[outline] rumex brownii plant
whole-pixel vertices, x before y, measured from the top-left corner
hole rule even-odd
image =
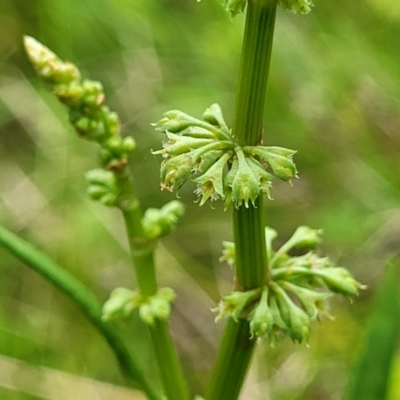
[[[160,174],[162,190],[177,191],[189,180],[196,184],[195,193],[200,206],[208,202],[222,200],[226,209],[232,212],[234,242],[224,242],[221,260],[232,266],[234,274],[234,286],[231,293],[223,295],[215,308],[216,321],[227,320],[212,376],[204,395],[205,400],[234,400],[238,398],[257,341],[263,339],[273,343],[287,337],[299,343],[309,340],[312,321],[328,314],[327,301],[335,292],[350,297],[364,287],[344,268],[335,266],[327,257],[321,257],[315,248],[321,241],[321,231],[304,226],[297,228],[291,238],[277,249],[273,244],[278,232],[264,225],[264,195],[272,200],[272,184],[275,179],[291,182],[297,175],[297,169],[292,158],[297,151],[277,146],[262,145],[263,117],[277,6],[301,14],[309,13],[313,4],[308,0],[223,0],[222,4],[232,17],[246,11],[246,21],[238,86],[232,128],[228,125],[218,104],[210,105],[199,119],[178,110],[168,111],[153,126],[165,136],[162,148],[152,153],[163,157]],[[116,288],[102,307],[92,292],[45,255],[4,228],[0,227],[0,243],[51,281],[74,300],[106,339],[115,353],[125,374],[140,387],[149,399],[187,400],[193,397],[169,333],[168,322],[175,294],[172,288],[159,288],[157,284],[154,251],[159,239],[173,232],[184,211],[184,205],[175,199],[159,209],[144,209],[138,200],[128,160],[136,145],[133,138],[122,136],[118,115],[108,108],[102,84],[84,79],[75,65],[64,61],[32,37],[24,37],[25,47],[31,63],[48,87],[68,109],[70,121],[79,136],[98,145],[98,168],[86,173],[89,197],[107,206],[115,207],[122,212],[139,287]],[[119,333],[115,320],[129,318],[136,311],[149,330],[162,382],[162,393],[158,392]]]

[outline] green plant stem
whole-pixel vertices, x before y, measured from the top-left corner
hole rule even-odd
[[[250,334],[249,325],[247,320],[241,319],[236,323],[232,318],[227,322],[221,342],[217,359],[214,368],[210,383],[207,389],[206,400],[238,399],[239,394],[251,359],[256,342],[253,340],[249,340]]]
[[[154,295],[157,291],[157,285],[155,272],[154,251],[154,241],[145,238],[141,221],[142,215],[139,203],[132,194],[133,201],[127,206],[122,209],[125,224],[134,265],[137,277],[139,287],[143,295],[148,296]],[[168,400],[190,400],[189,390],[183,374],[182,367],[177,353],[169,332],[167,321],[156,320],[155,324],[149,327],[153,346],[157,360],[163,386]]]
[[[151,382],[143,373],[133,355],[121,339],[115,328],[101,320],[102,314],[102,307],[94,294],[82,283],[70,274],[45,254],[29,243],[19,237],[2,226],[0,226],[0,244],[8,251],[25,264],[40,274],[46,279],[52,283],[78,305],[78,306],[95,327],[103,336],[113,351],[119,363],[122,370],[133,382],[137,383],[146,394],[150,400],[161,400],[162,396],[153,389]]]
[[[232,133],[241,146],[250,145],[256,145],[262,141],[264,108],[276,13],[277,0],[248,0],[240,70]],[[263,200],[260,196],[254,206],[247,207],[242,206],[233,210],[233,226],[235,247],[236,283],[236,290],[247,290],[259,287],[265,284],[267,279],[267,259],[263,212]],[[255,341],[250,338],[249,324],[247,320],[242,319],[236,324],[233,320],[228,322],[206,397],[207,400],[236,400],[240,393],[254,348]]]

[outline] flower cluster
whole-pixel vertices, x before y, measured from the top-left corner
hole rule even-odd
[[[286,9],[295,13],[303,14],[307,14],[311,11],[311,7],[314,6],[313,2],[310,0],[278,0],[278,4],[284,9]]]
[[[261,194],[267,194],[270,198],[270,189],[272,181],[275,177],[285,181],[289,181],[298,174],[292,159],[295,151],[279,147],[257,146],[239,146],[236,142],[225,122],[219,105],[214,104],[204,112],[201,120],[177,110],[170,111],[164,114],[162,119],[153,125],[156,129],[165,133],[167,138],[162,149],[152,153],[162,155],[164,159],[161,165],[161,187],[171,191],[178,190],[188,179],[198,184],[195,192],[200,198],[200,206],[208,200],[214,201],[220,198],[224,200],[226,206],[233,202],[237,208],[243,204],[247,207]]]
[[[124,288],[115,288],[111,294],[109,299],[104,303],[102,321],[107,321],[126,318],[130,316],[136,308],[138,309],[140,318],[146,323],[150,325],[154,325],[156,319],[163,320],[168,319],[171,313],[171,304],[176,297],[174,291],[170,288],[160,288],[154,296],[147,297],[143,296],[139,291],[134,291]]]
[[[174,200],[164,205],[164,206],[159,209],[153,208],[148,208],[145,213],[142,219],[142,224],[145,234],[146,238],[154,239],[162,237],[168,234],[174,230],[180,217],[182,217],[184,213],[185,207],[180,201]]]
[[[220,320],[226,317],[239,318],[247,318],[250,322],[251,337],[259,338],[268,337],[271,342],[286,335],[290,336],[293,341],[302,342],[308,338],[311,330],[311,321],[318,318],[322,315],[327,315],[327,300],[334,292],[347,296],[356,295],[359,289],[366,288],[353,278],[349,271],[341,267],[337,267],[327,258],[318,256],[314,251],[310,251],[300,256],[292,256],[288,253],[293,249],[306,248],[314,248],[321,240],[321,231],[302,226],[298,228],[291,238],[276,251],[272,251],[272,242],[276,236],[276,231],[270,228],[266,228],[266,238],[268,253],[268,267],[270,279],[267,284],[263,287],[247,291],[235,291],[222,298],[216,310],[218,314],[215,320]],[[224,241],[224,250],[222,259],[227,261],[234,266],[235,251],[233,243]]]
[[[285,9],[286,9],[295,13],[303,14],[307,14],[311,11],[311,7],[315,4],[310,0],[276,0],[278,5]],[[225,9],[227,11],[234,17],[239,13],[243,13],[247,3],[247,0],[218,0]]]
[[[63,61],[49,49],[33,38],[26,36],[24,40],[26,51],[31,62],[39,75],[48,85],[60,101],[69,108],[69,119],[79,136],[87,140],[100,144],[99,161],[102,170],[91,171],[87,176],[90,185],[88,191],[90,196],[106,205],[120,205],[119,195],[121,179],[116,176],[124,173],[130,154],[135,148],[135,140],[131,137],[122,137],[119,118],[117,114],[111,111],[105,103],[106,98],[101,82],[83,79],[77,67],[73,63]]]

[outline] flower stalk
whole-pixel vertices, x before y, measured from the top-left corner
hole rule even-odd
[[[248,0],[247,5],[246,22],[243,42],[241,62],[232,133],[240,146],[254,146],[262,142],[264,108],[269,68],[271,56],[277,4],[275,0]],[[263,207],[263,199],[260,195],[254,202],[247,207],[243,205],[233,210],[233,229],[236,254],[235,255],[236,273],[235,284],[237,290],[249,290],[263,286],[268,279],[266,266],[267,256],[265,238]],[[229,319],[221,344],[206,397],[207,400],[234,400],[238,398],[243,383],[253,354],[255,339],[251,337],[249,322],[241,318],[237,324]]]
[[[70,121],[79,136],[99,145],[99,160],[100,168],[90,171],[85,175],[89,184],[88,191],[91,198],[105,205],[119,208],[123,216],[141,297],[149,300],[141,306],[139,315],[149,327],[151,339],[156,356],[164,391],[169,400],[189,400],[189,391],[183,375],[181,364],[169,333],[168,325],[165,319],[169,316],[169,303],[155,296],[158,291],[154,258],[155,240],[175,227],[177,217],[182,214],[174,207],[161,211],[155,220],[149,221],[149,217],[145,218],[134,190],[132,177],[128,167],[129,157],[135,146],[134,140],[130,137],[123,138],[120,133],[121,128],[118,115],[110,110],[106,104],[106,99],[102,85],[98,82],[82,79],[79,69],[74,64],[62,61],[56,54],[31,37],[25,37],[24,42],[28,57],[39,75],[50,87],[60,101],[68,107]],[[131,310],[113,310],[113,314],[124,313]],[[85,302],[85,296],[74,299],[78,302]],[[109,314],[107,307],[103,309],[103,318]],[[46,277],[51,280],[52,269]],[[119,305],[125,307],[123,300]]]

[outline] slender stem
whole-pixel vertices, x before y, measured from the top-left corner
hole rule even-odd
[[[133,381],[139,384],[150,400],[161,400],[163,397],[154,390],[150,380],[143,373],[134,356],[124,344],[115,328],[107,324],[102,322],[102,307],[94,294],[84,285],[46,255],[32,245],[0,225],[0,244],[8,251],[28,266],[40,274],[46,279],[52,283],[78,305],[81,310],[96,328],[103,336],[113,351],[124,373]]]
[[[242,50],[242,54],[239,79],[232,132],[238,141],[240,145],[256,145],[261,141],[265,100],[267,84],[271,54],[276,12],[276,0],[248,0],[245,29]]]
[[[263,116],[276,13],[277,0],[248,0],[246,22],[243,43],[241,64],[232,132],[240,146],[251,145],[256,145],[262,141]],[[243,206],[233,211],[233,226],[235,247],[236,283],[236,290],[247,290],[263,286],[267,279],[267,259],[263,212],[263,200],[260,196],[254,205],[247,208]],[[249,322],[242,318],[237,324],[232,319],[228,322],[206,397],[207,400],[237,400],[252,357],[255,341],[250,338]]]
[[[249,208],[242,207],[233,211],[233,224],[235,248],[236,285],[239,290],[250,290],[261,286],[266,282],[267,260],[265,234],[263,212],[263,198],[259,197],[255,203],[255,207],[249,206]]]
[[[237,323],[231,319],[228,321],[224,331],[218,356],[213,372],[210,384],[209,384],[205,398],[208,400],[225,399],[236,400],[238,397],[245,378],[249,363],[250,363],[255,344],[255,340],[249,340],[250,335],[249,326],[246,320],[240,319]]]
[[[141,221],[142,215],[138,201],[134,199],[130,206],[122,208],[123,215],[134,265],[137,277],[139,287],[143,295],[148,296],[154,295],[157,291],[157,285],[155,272],[154,253],[154,244],[152,240],[145,238]],[[153,346],[155,353],[164,389],[168,400],[190,400],[189,390],[183,374],[182,367],[177,353],[169,332],[167,321],[156,320],[155,325],[149,327]]]

